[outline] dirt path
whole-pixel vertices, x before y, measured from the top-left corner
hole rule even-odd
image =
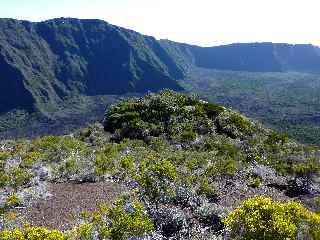
[[[94,211],[100,203],[107,202],[112,202],[125,191],[125,188],[115,183],[106,182],[104,183],[93,183],[73,184],[69,183],[51,184],[48,187],[49,192],[53,195],[47,200],[34,204],[31,208],[25,210],[22,214],[25,220],[32,225],[37,226],[46,227],[50,229],[57,229],[64,230],[70,227],[73,213],[85,210],[90,211]]]

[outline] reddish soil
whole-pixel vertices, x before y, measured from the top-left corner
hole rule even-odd
[[[64,230],[68,228],[72,222],[72,215],[76,212],[85,211],[94,211],[100,203],[112,202],[125,191],[125,188],[118,184],[108,182],[90,183],[76,184],[68,183],[50,184],[48,187],[49,191],[52,196],[48,199],[35,204],[31,207],[22,212],[24,218],[30,225],[37,226],[46,227],[50,229],[57,229]]]

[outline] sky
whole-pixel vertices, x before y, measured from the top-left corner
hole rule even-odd
[[[131,29],[147,35],[151,35],[159,39],[168,39],[203,46],[212,46],[243,42],[266,42],[309,43],[320,46],[320,0],[315,0],[0,0],[0,18],[12,18],[24,20],[39,21],[61,17],[69,17],[89,19],[102,19],[112,24]]]

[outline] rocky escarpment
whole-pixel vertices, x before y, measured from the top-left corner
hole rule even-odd
[[[95,20],[61,19],[63,18],[36,23],[6,19],[0,19],[0,68],[1,76],[0,93],[0,112],[5,112],[14,108],[34,108],[45,110],[43,105],[48,103],[54,105],[58,103],[65,97],[77,94],[92,95],[119,94],[130,92],[139,92],[154,91],[164,88],[181,89],[174,80],[183,78],[184,74],[162,47],[156,39],[125,29],[111,25],[103,21]]]

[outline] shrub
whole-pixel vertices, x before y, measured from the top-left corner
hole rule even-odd
[[[232,113],[230,117],[230,120],[233,125],[241,132],[248,131],[246,130],[251,130],[251,125],[250,121],[249,121],[239,114],[235,113]]]
[[[12,152],[8,150],[7,150],[0,152],[0,171],[3,171],[5,166],[6,160],[6,159],[12,155]]]
[[[30,151],[32,152],[28,152],[24,159],[22,161],[22,166],[27,168],[31,168],[39,159],[41,155],[39,152],[35,151]]]
[[[98,152],[96,153],[95,166],[95,173],[99,176],[100,176],[108,172],[112,172],[113,171],[115,167],[115,163],[113,160],[118,154],[120,150],[118,144],[107,144],[103,150],[103,151]]]
[[[187,142],[194,141],[196,139],[197,135],[192,129],[187,129],[183,131],[181,135],[181,139],[183,142]]]
[[[94,234],[98,237],[94,239],[105,239],[124,240],[129,238],[138,237],[153,230],[154,226],[152,220],[145,214],[143,205],[139,201],[126,197],[122,197],[117,200],[114,205],[101,205],[98,211],[88,216],[85,213],[83,221],[86,223],[77,226],[72,230],[70,235],[78,239],[89,240],[93,239],[92,236]],[[96,233],[92,232],[95,231]]]
[[[227,157],[226,158],[222,157],[217,167],[218,171],[219,172],[227,176],[233,176],[237,170],[237,164],[236,162],[233,158]]]
[[[167,192],[169,185],[170,181],[175,181],[178,177],[175,166],[171,162],[167,160],[161,160],[148,166],[146,162],[142,162],[140,165],[140,175],[136,177],[137,180],[148,196],[151,200],[155,200],[159,196],[161,192]]]
[[[21,168],[13,168],[15,169],[11,169],[10,173],[11,177],[10,176],[11,185],[16,189],[17,189],[21,187],[27,183],[34,175]]]
[[[320,232],[319,225],[320,227],[320,216],[306,209],[298,203],[292,201],[284,203],[276,202],[269,198],[261,197],[255,197],[245,201],[232,213],[225,219],[225,224],[230,228],[232,237],[239,239],[272,240],[281,240],[285,239],[292,240],[296,239],[298,233],[301,227],[307,225],[307,234],[314,239],[320,239],[316,237]]]
[[[201,182],[200,185],[197,190],[197,194],[206,196],[209,199],[213,199],[217,196],[215,188],[211,185],[210,184],[208,178],[204,178]]]
[[[105,130],[115,133],[120,132],[120,140],[126,137],[143,139],[149,136],[159,136],[164,134],[173,139],[178,139],[184,141],[191,141],[195,139],[200,130],[208,132],[212,129],[213,121],[213,117],[217,116],[220,112],[224,111],[224,107],[208,103],[204,103],[198,98],[194,96],[175,92],[170,90],[165,90],[158,93],[152,93],[140,98],[132,98],[123,100],[111,106],[106,112],[104,120],[104,124]],[[186,129],[184,125],[190,125],[190,123],[198,123],[202,127],[196,130],[194,124],[191,124],[191,129]]]
[[[265,143],[269,145],[283,144],[287,142],[288,140],[288,138],[286,134],[275,132],[277,131],[271,131],[271,133],[269,134],[267,139]]]
[[[248,187],[249,186],[253,188],[259,187],[262,183],[262,179],[261,178],[256,176],[252,176],[249,181]]]
[[[20,204],[20,200],[17,196],[16,194],[12,194],[8,196],[6,200],[6,206],[9,207],[14,207]]]
[[[49,230],[44,228],[38,227],[26,227],[22,229],[6,230],[0,232],[0,239],[3,240],[65,240],[67,239],[65,235],[60,231],[56,230]]]
[[[205,103],[204,106],[204,110],[207,115],[212,118],[212,117],[216,117],[219,114],[225,110],[225,108],[219,105],[211,103]]]

